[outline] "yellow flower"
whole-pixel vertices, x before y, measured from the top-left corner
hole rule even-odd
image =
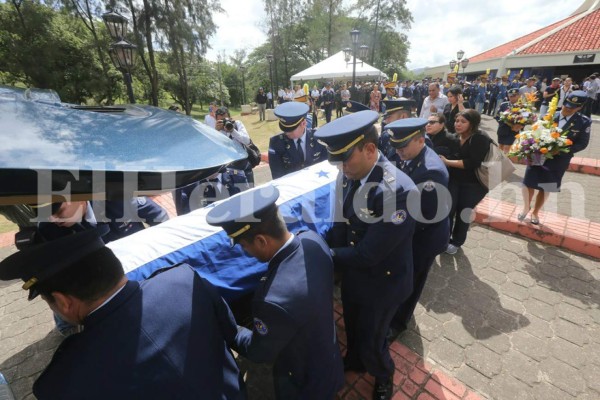
[[[540,152],[543,154],[544,154],[548,153],[548,149],[546,148],[540,148]]]

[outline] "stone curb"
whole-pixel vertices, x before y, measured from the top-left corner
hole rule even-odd
[[[490,227],[522,236],[531,239],[600,259],[600,223],[580,219],[554,213],[541,211],[539,216],[540,220],[540,225],[533,225],[528,217],[524,222],[518,221],[517,216],[520,210],[516,204],[485,197],[476,208],[476,222]]]

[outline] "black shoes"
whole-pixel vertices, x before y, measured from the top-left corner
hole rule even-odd
[[[373,396],[373,400],[390,400],[392,396],[393,392],[393,383],[391,377],[384,382],[376,380],[374,387]]]

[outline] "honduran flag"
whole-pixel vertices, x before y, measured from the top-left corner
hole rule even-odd
[[[203,277],[215,285],[226,300],[234,300],[254,290],[266,272],[267,265],[245,254],[239,245],[232,248],[228,237],[221,228],[209,225],[206,221],[206,216],[212,205],[198,209],[186,215],[180,216],[122,239],[109,243],[108,246],[120,260],[129,279],[136,280],[144,280],[153,274],[156,270],[180,263],[188,263]],[[338,169],[326,161],[264,184],[276,186],[281,193],[277,203],[290,231],[296,232],[302,229],[310,229],[322,235],[330,228],[333,220],[333,195]]]

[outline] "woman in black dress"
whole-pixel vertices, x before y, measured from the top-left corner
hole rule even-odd
[[[481,116],[476,110],[468,109],[457,114],[455,124],[456,133],[460,141],[460,146],[457,160],[450,160],[440,154],[441,159],[448,168],[450,176],[449,183],[449,189],[452,199],[452,205],[450,213],[450,223],[451,237],[446,253],[455,254],[466,239],[474,209],[487,193],[488,189],[480,183],[475,174],[475,170],[479,168],[489,149],[490,139],[488,135],[479,130]]]
[[[455,135],[446,131],[445,124],[446,120],[443,114],[439,114],[433,113],[428,117],[428,121],[426,127],[426,132],[433,145],[433,149],[438,155],[442,155],[449,159],[457,159],[460,145],[458,137]]]
[[[567,132],[566,136],[571,143],[570,152],[557,154],[551,159],[544,160],[543,165],[528,165],[523,180],[523,189],[524,207],[517,217],[519,221],[523,221],[529,213],[535,190],[538,190],[534,203],[530,221],[535,225],[539,224],[539,212],[547,199],[550,192],[560,192],[562,179],[569,166],[574,154],[586,148],[589,143],[592,120],[580,113],[587,100],[587,94],[582,91],[573,91],[564,101],[562,110],[555,116],[554,121],[563,132]]]
[[[454,126],[456,115],[460,112],[464,111],[465,109],[469,108],[469,104],[463,98],[463,92],[460,87],[455,85],[448,89],[447,96],[449,103],[445,105],[443,110],[443,114],[446,120],[446,129],[451,133],[455,133],[455,126]]]

